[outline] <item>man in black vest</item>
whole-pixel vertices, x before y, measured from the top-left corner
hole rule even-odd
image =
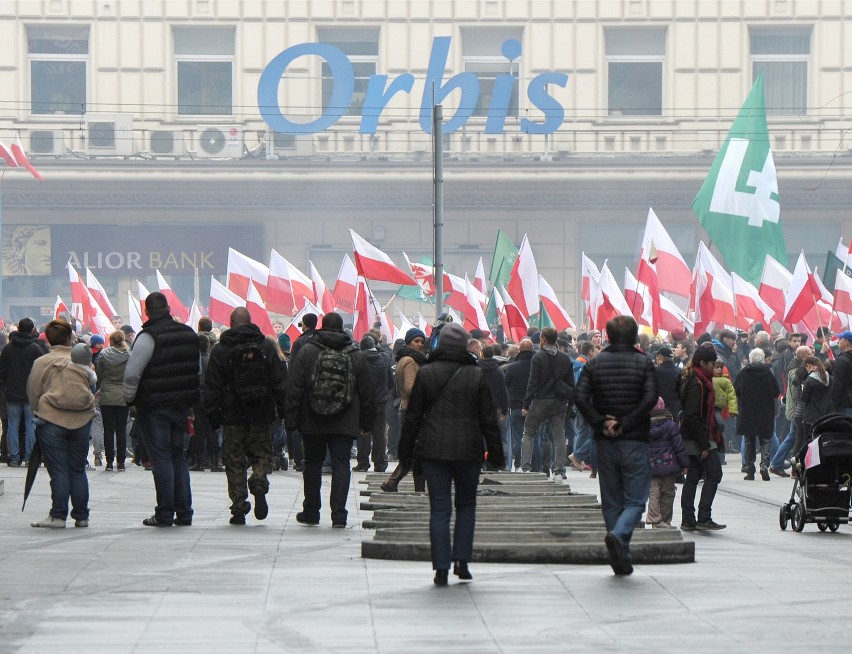
[[[191,495],[189,470],[184,454],[187,417],[193,404],[199,400],[200,349],[197,336],[191,327],[177,322],[172,318],[166,297],[162,293],[154,292],[145,297],[145,308],[148,319],[135,340],[133,349],[125,371],[123,395],[126,402],[137,409],[137,419],[147,451],[152,461],[157,504],[153,515],[142,522],[145,526],[165,527],[173,525],[188,526],[192,523]]]

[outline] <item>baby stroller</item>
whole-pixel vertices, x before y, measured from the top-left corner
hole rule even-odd
[[[850,503],[852,496],[852,417],[835,413],[823,417],[813,426],[812,439],[796,456],[795,467],[798,473],[789,502],[781,506],[779,519],[781,529],[785,530],[789,520],[795,532],[801,532],[807,522],[816,523],[820,531],[837,531],[841,523],[849,523]]]

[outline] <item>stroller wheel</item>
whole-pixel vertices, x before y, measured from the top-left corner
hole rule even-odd
[[[791,510],[791,527],[797,532],[803,531],[806,519],[804,504],[797,503]]]
[[[832,533],[838,531],[840,525],[838,521],[834,520],[832,522],[828,524],[828,527]]]
[[[824,522],[821,522],[817,523],[818,528],[821,532],[825,532],[828,528],[829,524]]]
[[[785,504],[780,507],[779,518],[779,525],[781,530],[786,530],[788,524],[789,516],[789,505]]]

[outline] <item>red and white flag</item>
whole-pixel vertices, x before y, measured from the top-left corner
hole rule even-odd
[[[657,268],[657,263],[659,260],[659,253],[652,237],[647,247],[643,247],[639,261],[637,277],[639,282],[643,284],[647,290],[647,294],[650,300],[651,321],[650,325],[654,334],[658,333],[659,325],[662,319],[661,313],[660,296],[660,289]]]
[[[0,157],[5,161],[6,165],[13,168],[18,167],[18,164],[11,149],[7,146],[0,140]]]
[[[504,310],[506,318],[504,325],[504,330],[508,338],[517,343],[525,337],[529,326],[527,318],[523,314],[521,310],[517,307],[508,292],[506,288],[501,285],[500,291],[504,305]]]
[[[842,236],[840,237],[836,252],[836,257],[842,262],[844,262],[847,269],[852,268],[852,239],[848,247],[844,245]]]
[[[266,296],[269,271],[267,266],[229,247],[227,266],[227,288],[242,298],[246,298],[249,279],[253,280],[262,298]]]
[[[428,336],[430,336],[432,332],[432,327],[429,323],[425,318],[422,313],[418,313],[418,325],[421,330]]]
[[[356,301],[355,304],[356,308],[354,316],[353,337],[356,341],[360,340],[373,326],[376,322],[381,311],[380,306],[375,298],[367,286],[366,281],[363,277],[359,277],[358,280]]]
[[[211,285],[209,305],[209,316],[212,321],[228,326],[230,325],[230,314],[236,307],[246,307],[246,300],[219,282],[211,275]],[[246,294],[248,294],[248,283],[246,286]]]
[[[478,329],[490,335],[490,329],[481,304],[476,294],[476,290],[466,274],[464,281],[466,293],[465,295],[464,328],[468,331]]]
[[[348,255],[344,255],[332,295],[335,307],[343,312],[351,314],[355,312],[355,306],[357,286],[357,270]]]
[[[311,302],[306,302],[304,307],[296,314],[288,327],[283,332],[290,337],[291,343],[294,343],[299,336],[303,333],[300,324],[305,314],[310,313],[314,313],[320,320],[324,314],[322,310]]]
[[[792,275],[789,271],[770,255],[766,255],[764,267],[758,291],[760,296],[773,311],[772,321],[783,322],[785,310],[786,294],[792,282]]]
[[[59,295],[57,295],[56,300],[53,311],[53,320],[56,320],[71,315],[68,308]]]
[[[145,308],[145,300],[150,293],[148,289],[140,282],[137,279],[137,292],[140,299],[140,314],[142,318],[143,323],[147,320],[147,316]]]
[[[690,297],[690,286],[692,275],[692,271],[683,258],[672,239],[659,219],[650,207],[642,240],[642,250],[639,258],[648,258],[653,244],[657,256],[656,267],[659,283],[659,290],[669,292],[685,298]],[[640,273],[638,281],[644,281]]]
[[[389,256],[358,235],[354,230],[349,229],[354,248],[355,264],[358,273],[366,279],[378,281],[385,281],[396,284],[405,285],[417,285],[416,281],[393,263]]]
[[[834,297],[835,299],[835,308],[837,312],[848,314],[852,314],[852,278],[839,272],[836,276]]]
[[[467,287],[464,279],[450,273],[445,272],[443,276],[443,291],[445,294],[449,293],[444,300],[444,304],[464,313],[468,305],[467,292]],[[484,310],[487,300],[486,296],[474,287],[472,290],[473,295]]]
[[[677,330],[686,330],[690,332],[694,332],[694,323],[686,317],[685,313],[671,300],[662,294],[660,298],[662,320],[660,324],[660,329],[669,332]]]
[[[414,328],[414,326],[407,318],[399,308],[397,308],[397,312],[400,320],[400,324],[398,332],[403,336],[410,329]]]
[[[315,301],[316,305],[320,306],[324,314],[334,312],[334,300],[331,293],[320,274],[312,262],[309,260],[309,269],[312,282]]]
[[[481,294],[486,295],[486,279],[484,269],[484,265],[482,257],[480,257],[477,266],[474,277],[473,285]]]
[[[581,259],[581,273],[582,277],[581,290],[581,299],[588,304],[590,301],[590,284],[592,279],[599,280],[600,272],[595,263],[582,252]]]
[[[275,250],[273,248],[271,252],[267,284],[268,288],[265,298],[266,306],[271,312],[287,315],[293,315],[301,309],[306,301],[315,302],[313,282],[297,268]]]
[[[701,334],[718,326],[735,326],[735,308],[731,276],[711,253],[704,243],[700,241],[697,259],[696,274],[695,319],[695,330],[697,334]]]
[[[632,273],[629,268],[625,267],[624,293],[625,299],[631,309],[631,313],[639,325],[651,327],[653,322],[652,307],[652,303],[648,289],[646,285],[640,283]]]
[[[198,322],[202,317],[202,313],[200,308],[196,300],[193,300],[190,308],[188,322],[187,324],[195,331],[198,332]]]
[[[4,145],[6,144],[0,143],[0,155],[9,167],[22,167],[29,171],[34,178],[39,181],[44,181],[42,174],[35,169],[28,160],[22,146],[19,135],[15,135],[10,148]]]
[[[181,301],[162,275],[159,270],[156,270],[156,274],[159,290],[167,299],[169,306],[171,315],[186,325],[189,319],[189,310]]]
[[[86,286],[89,290],[102,310],[110,317],[119,315],[109,300],[106,291],[99,281],[87,266],[86,271]]]
[[[251,315],[251,322],[256,325],[265,336],[270,336],[275,337],[275,333],[271,319],[268,312],[265,307],[263,300],[253,282],[250,279],[247,291],[246,307]]]
[[[101,308],[88,288],[83,288],[88,299],[83,303],[84,311],[84,318],[83,323],[87,325],[92,334],[99,334],[106,340],[115,329],[110,317]]]
[[[737,327],[744,330],[748,329],[754,322],[759,322],[768,327],[773,319],[774,311],[760,296],[758,290],[750,283],[735,273],[731,273],[733,292],[736,304]]]
[[[72,313],[75,319],[85,328],[90,328],[91,318],[94,315],[97,304],[77,272],[69,261],[67,264],[72,300]]]
[[[517,258],[512,268],[507,289],[515,304],[520,311],[524,313],[525,319],[539,312],[538,282],[538,273],[535,259],[526,233],[521,243]]]
[[[397,337],[397,330],[390,317],[386,311],[383,311],[378,314],[380,325],[379,332],[386,338],[386,343],[393,344]]]
[[[511,339],[511,326],[508,320],[505,307],[505,303],[499,290],[496,286],[492,288],[491,294],[495,309],[497,314],[498,320],[502,326],[505,338]]]
[[[783,322],[794,325],[801,322],[816,306],[817,302],[821,297],[821,293],[813,274],[807,264],[803,251],[801,251],[795,267],[789,289],[786,295],[784,317]]]
[[[606,323],[612,318],[620,315],[627,316],[632,316],[630,308],[606,261],[601,268],[598,288],[600,295],[599,302],[596,308],[595,325],[597,329],[605,330]]]
[[[127,290],[128,308],[128,323],[137,335],[142,330],[142,326],[144,322],[142,310],[141,302],[133,296],[131,292]]]
[[[539,275],[539,280],[538,293],[544,309],[557,331],[572,329],[577,328],[568,313],[561,305],[552,287],[542,275]]]
[[[403,256],[410,271],[416,282],[426,296],[430,296],[434,295],[434,276],[433,267],[422,263],[415,263],[411,261],[406,252],[402,252]]]

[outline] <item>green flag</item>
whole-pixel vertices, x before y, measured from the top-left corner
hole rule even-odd
[[[510,274],[513,266],[518,255],[518,249],[505,233],[499,229],[495,246],[493,258],[489,275],[489,279],[494,287],[498,287],[501,284],[508,286]]]
[[[771,255],[783,265],[788,263],[780,217],[780,207],[776,171],[770,147],[766,118],[762,73],[757,79],[716,158],[703,185],[692,203],[692,208],[704,228],[721,253],[729,269],[755,285],[759,285],[766,254]]]
[[[826,265],[822,273],[822,280],[824,285],[829,289],[835,288],[836,276],[839,272],[844,270],[844,261],[834,252],[829,251],[827,254]],[[852,268],[847,266],[845,272],[847,276],[852,277]]]

